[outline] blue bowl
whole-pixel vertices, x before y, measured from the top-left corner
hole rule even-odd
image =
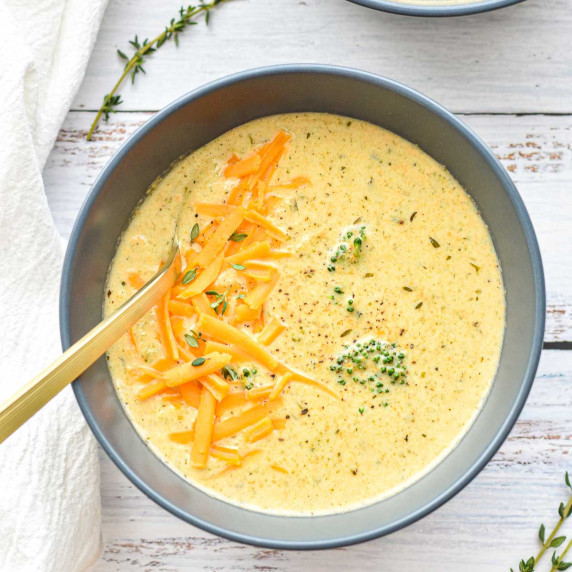
[[[506,330],[498,372],[489,395],[476,420],[457,447],[430,472],[400,493],[364,508],[329,516],[298,517],[273,516],[241,508],[207,495],[176,474],[150,451],[128,420],[115,393],[104,357],[72,384],[79,404],[99,443],[124,474],[149,497],[175,515],[192,524],[235,541],[282,549],[311,549],[337,547],[375,538],[406,526],[441,506],[474,478],[504,441],[523,407],[533,381],[542,347],[545,311],[545,294],[541,259],[532,225],[521,199],[508,175],[485,144],[456,117],[423,95],[394,81],[356,70],[316,65],[289,65],[246,71],[215,82],[185,95],[155,115],[123,144],[101,173],[85,201],[72,232],[63,269],[60,306],[62,344],[66,348],[100,321],[106,276],[118,240],[136,206],[154,179],[180,156],[198,148],[232,128],[256,118],[279,113],[310,111],[335,113],[373,122],[415,143],[449,169],[474,199],[488,226],[502,267],[507,300]]]
[[[475,2],[467,2],[463,4],[449,5],[439,5],[438,1],[432,4],[426,3],[419,3],[415,4],[386,0],[348,0],[352,2],[370,8],[391,13],[404,15],[432,17],[459,16],[473,14],[490,11],[515,4],[525,0],[482,0]]]

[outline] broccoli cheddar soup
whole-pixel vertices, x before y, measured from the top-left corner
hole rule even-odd
[[[503,339],[505,302],[500,268],[489,233],[472,200],[447,170],[411,143],[378,126],[337,115],[302,113],[267,117],[240,126],[190,154],[152,185],[121,239],[109,272],[104,311],[108,315],[153,276],[168,254],[175,231],[181,243],[180,273],[170,292],[108,352],[108,362],[117,393],[133,425],[155,454],[192,484],[214,496],[259,511],[304,515],[349,510],[395,493],[423,475],[454,447],[479,411],[495,375]]]

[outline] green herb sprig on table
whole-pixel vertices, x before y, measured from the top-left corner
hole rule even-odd
[[[179,34],[188,27],[199,23],[194,19],[201,13],[205,13],[205,25],[209,24],[211,10],[218,5],[231,0],[213,0],[208,3],[202,2],[196,6],[180,7],[177,18],[172,18],[168,26],[166,26],[163,32],[151,40],[146,39],[140,42],[137,35],[129,42],[135,51],[130,57],[118,48],[117,53],[121,59],[126,61],[123,72],[110,92],[104,96],[103,102],[95,118],[87,135],[87,140],[91,140],[96,127],[102,115],[108,121],[110,113],[115,113],[117,106],[123,103],[120,95],[116,93],[125,79],[130,75],[133,84],[139,72],[146,73],[143,67],[146,58],[163,45],[166,41],[173,39],[177,47],[179,43]]]
[[[559,519],[554,528],[548,537],[546,537],[546,529],[542,523],[537,534],[542,545],[536,557],[532,556],[526,560],[520,560],[518,567],[518,572],[534,572],[539,561],[547,550],[560,547],[566,540],[566,536],[557,536],[558,531],[564,522],[572,513],[572,494],[567,503],[560,503],[558,510]],[[572,562],[567,562],[563,559],[572,546],[572,538],[558,557],[555,550],[551,557],[551,565],[550,572],[567,570],[572,567]],[[572,485],[567,471],[565,474],[565,483],[568,488],[572,490]],[[510,572],[515,572],[511,567]]]

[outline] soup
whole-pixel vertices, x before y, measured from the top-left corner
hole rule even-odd
[[[375,125],[338,115],[304,113],[270,116],[239,126],[182,159],[152,185],[127,227],[110,268],[104,310],[108,315],[153,276],[169,252],[175,231],[181,240],[181,273],[172,291],[108,352],[108,364],[117,393],[134,427],[152,450],[176,472],[207,493],[255,510],[284,514],[309,515],[350,510],[396,493],[423,475],[452,449],[469,427],[487,395],[499,361],[504,329],[505,302],[500,268],[488,230],[470,197],[446,169],[411,143]]]

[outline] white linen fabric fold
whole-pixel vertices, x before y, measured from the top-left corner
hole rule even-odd
[[[0,401],[7,397],[61,352],[58,323],[58,296],[62,256],[61,244],[48,207],[42,180],[42,170],[64,118],[83,77],[107,0],[0,0],[0,36],[3,40],[0,52]],[[97,558],[101,550],[99,472],[95,442],[81,415],[70,388],[66,388],[61,394],[0,446],[0,570],[12,572],[29,571],[73,571],[87,569]]]

